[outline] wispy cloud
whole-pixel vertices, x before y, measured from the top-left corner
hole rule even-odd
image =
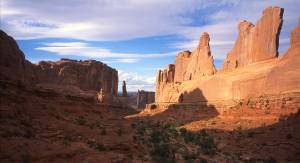
[[[135,53],[117,53],[113,52],[109,49],[98,47],[91,46],[87,43],[83,42],[54,42],[52,43],[46,43],[39,47],[36,47],[35,50],[37,50],[49,52],[64,56],[78,56],[94,58],[116,58],[118,59],[113,59],[117,62],[122,62],[131,63],[139,61],[139,59],[146,58],[159,58],[164,57],[173,56],[177,53],[173,52],[158,54],[147,54],[139,53],[141,54]]]
[[[222,4],[223,3],[210,2],[199,0],[190,0],[188,3],[181,0],[142,0],[144,1],[136,0],[119,1],[117,0],[89,0],[65,1],[57,0],[47,1],[43,0],[37,3],[33,0],[20,1],[18,0],[3,0],[1,6],[3,13],[1,26],[16,38],[23,39],[54,37],[64,37],[75,38],[85,40],[123,40],[151,36],[174,34],[181,28],[191,22],[192,18],[186,15],[197,10],[205,8],[209,6]],[[25,23],[29,21],[32,22],[39,22],[39,24],[50,24],[50,26],[36,26],[35,23]]]
[[[137,91],[137,89],[141,89],[154,91],[155,83],[155,77],[149,77],[141,76],[136,73],[130,72],[126,72],[122,70],[118,70],[120,85],[119,83],[119,88],[122,88],[122,84],[121,83],[123,80],[126,81],[127,90],[132,91]]]
[[[280,41],[279,52],[281,53],[285,52],[287,48],[286,44],[289,40],[290,32],[296,25],[300,16],[300,11],[298,6],[300,6],[300,1],[294,0],[288,0],[284,1],[278,0],[260,1],[236,1],[236,3],[232,3],[230,6],[221,8],[214,13],[206,16],[205,19],[209,21],[208,24],[192,27],[187,27],[178,33],[183,36],[183,40],[178,42],[171,45],[181,49],[185,49],[186,50],[195,48],[197,46],[200,34],[207,31],[210,35],[211,40],[210,42],[212,53],[215,59],[221,60],[225,58],[227,54],[233,46],[233,45],[237,37],[238,28],[237,30],[238,23],[242,20],[246,20],[251,21],[254,25],[257,20],[261,17],[262,11],[266,8],[270,6],[278,6],[284,8],[283,27],[280,36]]]

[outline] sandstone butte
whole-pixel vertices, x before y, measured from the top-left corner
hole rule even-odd
[[[19,48],[15,40],[0,29],[0,71],[0,80],[13,82],[25,86],[34,86],[51,88],[63,91],[69,91],[76,93],[88,92],[94,94],[102,89],[103,94],[116,96],[118,88],[118,72],[114,69],[101,62],[92,60],[79,61],[67,59],[62,59],[56,62],[48,61],[42,61],[37,64],[33,64],[26,60],[24,54]]]
[[[213,63],[212,53],[209,46],[209,36],[206,32],[202,34],[198,45],[193,52],[184,51],[177,54],[175,64],[168,65],[166,69],[158,71],[156,82],[156,104],[171,103],[190,103],[205,102],[209,101],[213,104],[219,101],[234,101],[252,98],[256,98],[262,96],[281,95],[295,92],[300,94],[300,19],[296,28],[291,32],[289,49],[281,56],[278,55],[279,36],[283,19],[283,9],[278,7],[269,7],[263,11],[262,16],[255,25],[247,21],[242,21],[238,26],[238,36],[236,42],[224,61],[219,72],[217,72]]]

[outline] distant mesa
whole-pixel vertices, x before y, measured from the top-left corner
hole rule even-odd
[[[59,89],[66,89],[70,87],[72,91],[79,90],[79,92],[84,91],[88,91],[99,92],[101,89],[104,94],[116,96],[118,88],[118,72],[114,69],[101,62],[93,60],[79,61],[64,58],[60,60],[55,62],[51,61],[40,61],[37,65],[33,64],[26,60],[24,54],[19,48],[15,40],[11,37],[7,35],[4,31],[0,30],[0,74],[0,81],[7,81],[21,84],[25,86],[50,86],[53,88],[57,87]]]

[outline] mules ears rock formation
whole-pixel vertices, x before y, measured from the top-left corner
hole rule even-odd
[[[38,86],[45,85],[53,87],[59,87],[59,89],[65,89],[70,88],[74,90],[77,89],[80,91],[91,91],[98,92],[102,89],[105,94],[117,95],[118,85],[118,72],[114,69],[98,61],[90,60],[83,61],[79,61],[67,59],[62,59],[56,62],[48,61],[40,61],[37,65],[33,64],[26,60],[24,54],[19,48],[15,40],[11,37],[7,35],[4,31],[0,30],[0,81],[7,81],[21,84],[27,86]]]
[[[220,72],[217,73],[213,63],[213,59],[209,45],[209,35],[203,32],[198,47],[192,52],[186,51],[178,53],[176,57],[175,65],[170,65],[164,70],[159,70],[157,75],[156,88],[156,103],[174,103],[183,102],[183,103],[215,101],[232,101],[269,95],[278,95],[295,92],[300,94],[300,51],[299,42],[300,24],[291,32],[291,45],[287,52],[278,58],[278,48],[279,36],[283,19],[283,9],[278,7],[269,7],[263,11],[262,17],[258,21],[255,26],[251,23],[247,21],[242,21],[238,26],[238,37],[233,48],[228,54],[222,65]]]

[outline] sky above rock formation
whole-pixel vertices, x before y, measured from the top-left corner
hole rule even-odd
[[[202,32],[208,32],[210,36],[210,42],[212,54],[215,60],[215,65],[219,69],[222,61],[232,47],[237,36],[237,25],[242,20],[248,20],[254,23],[259,19],[264,8],[271,6],[279,6],[284,8],[283,26],[281,31],[279,53],[286,51],[289,45],[289,38],[291,29],[296,26],[300,13],[300,0],[242,1],[231,1],[227,0],[217,1],[193,0],[188,1],[176,0],[68,0],[28,0],[24,1],[16,0],[0,0],[1,29],[14,37],[25,54],[27,59],[35,63],[41,60],[57,60],[61,58],[82,59],[93,59],[101,61],[118,70],[120,83],[119,90],[121,90],[121,81],[126,80],[128,91],[137,91],[137,89],[154,90],[156,71],[169,63],[174,63],[176,54],[183,50],[192,50],[197,44]]]

